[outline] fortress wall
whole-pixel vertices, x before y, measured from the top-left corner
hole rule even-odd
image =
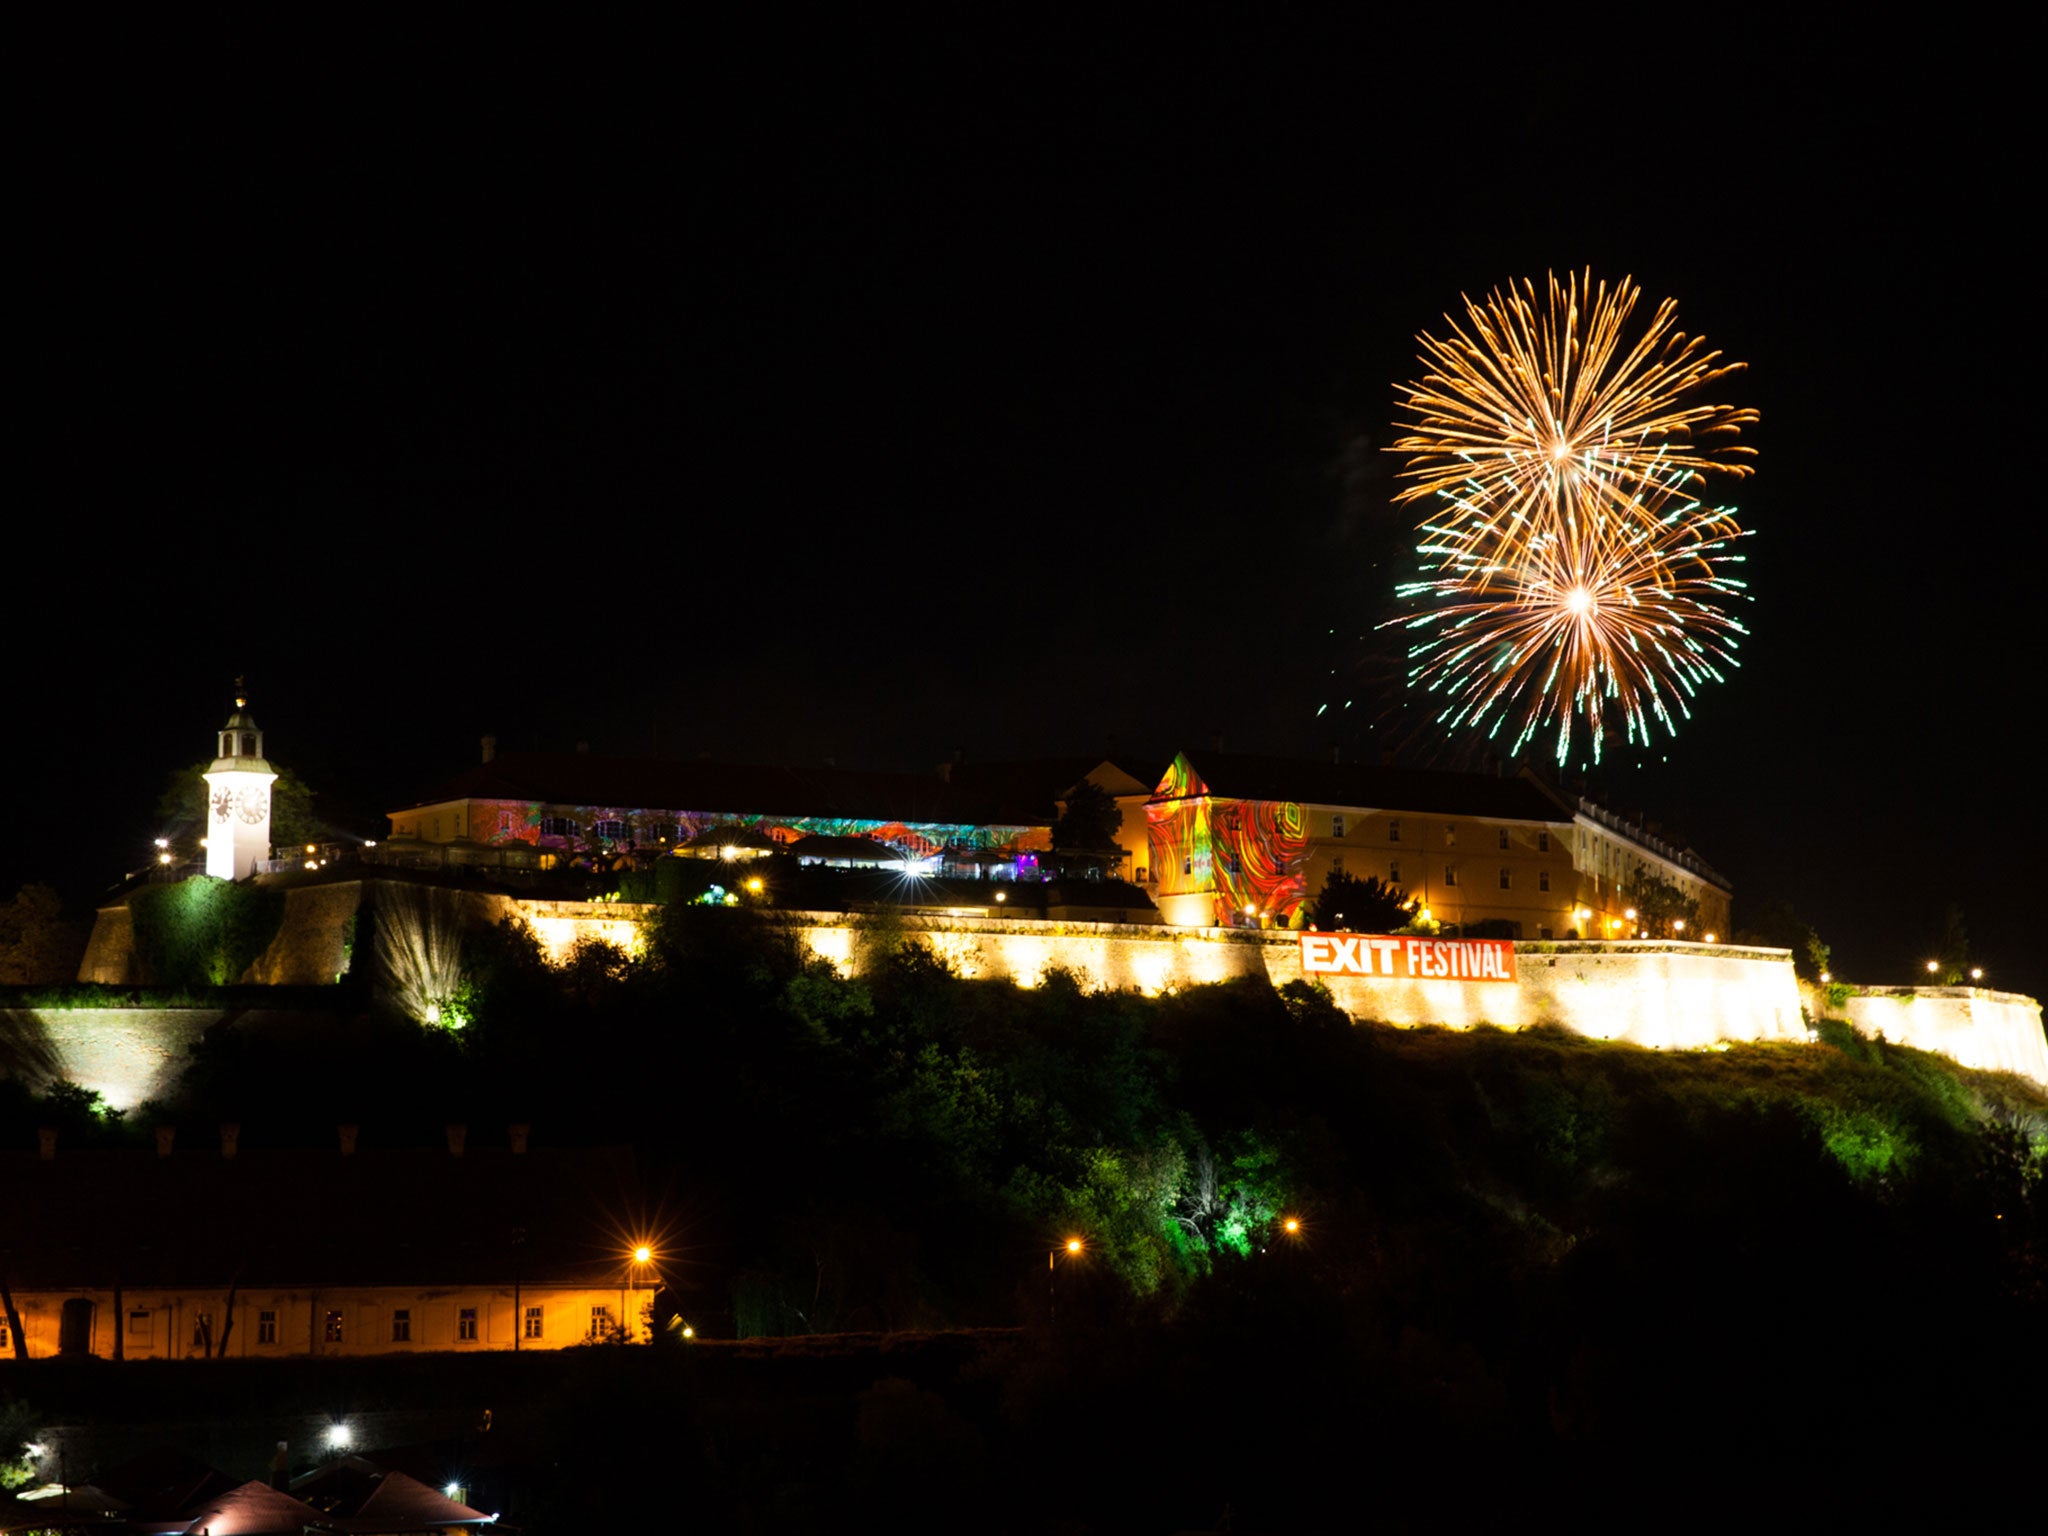
[[[240,980],[246,983],[270,985],[318,985],[334,983],[351,962],[348,943],[349,925],[362,906],[363,882],[351,882],[288,888],[280,931]],[[369,935],[359,932],[355,935],[355,952],[367,958]]]
[[[2048,1036],[2044,1036],[2042,1009],[2038,1000],[2021,995],[1971,987],[1907,987],[1852,992],[1843,1008],[1850,1023],[1862,1033],[1923,1050],[1944,1054],[1964,1065],[1978,1069],[2013,1072],[2048,1086]]]
[[[110,1107],[126,1112],[147,1100],[167,1098],[189,1059],[188,1047],[227,1014],[225,1009],[76,1008],[72,1009],[10,1009],[0,1016],[0,1029],[27,1047],[18,1071],[10,1060],[9,1071],[39,1090],[55,1079],[67,1079],[100,1093]]]
[[[139,981],[138,964],[134,952],[132,918],[125,903],[98,910],[77,980],[81,982],[113,986],[131,986]]]

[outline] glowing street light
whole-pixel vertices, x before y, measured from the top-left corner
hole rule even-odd
[[[1973,967],[1970,972],[1971,979],[1974,981],[1982,981],[1984,974],[1982,967]]]
[[[1048,1256],[1048,1322],[1056,1319],[1056,1266],[1062,1249],[1070,1259],[1077,1259],[1084,1251],[1084,1240],[1078,1236],[1070,1236],[1061,1247],[1050,1250]]]
[[[1832,982],[1831,972],[1824,970],[1820,972],[1819,979],[1824,984]]]
[[[1284,1231],[1290,1235],[1296,1235],[1300,1232],[1301,1223],[1297,1217],[1289,1216],[1284,1219],[1282,1225]]]
[[[326,1443],[332,1449],[345,1449],[351,1444],[352,1436],[350,1428],[346,1422],[337,1422],[330,1425],[326,1432]]]
[[[1006,902],[1007,898],[1007,893],[999,890],[994,894],[994,899],[997,904],[1002,904]]]
[[[1939,968],[1938,961],[1929,959],[1925,964],[1925,968],[1930,974],[1938,972]]]

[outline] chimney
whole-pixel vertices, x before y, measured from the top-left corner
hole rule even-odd
[[[527,1150],[530,1125],[523,1123],[516,1123],[508,1125],[508,1132],[511,1150],[515,1154],[525,1154]]]
[[[240,1127],[238,1123],[224,1122],[219,1127],[221,1150],[224,1159],[232,1159],[237,1155],[238,1141]]]
[[[464,1155],[467,1127],[465,1123],[448,1123],[445,1128],[448,1148],[451,1155],[458,1158]]]
[[[337,1126],[341,1156],[352,1156],[356,1151],[360,1125],[352,1123],[342,1123]]]
[[[154,1128],[154,1135],[157,1154],[160,1158],[169,1157],[173,1151],[176,1131],[175,1126],[161,1125]]]
[[[487,764],[494,761],[497,749],[497,739],[494,735],[486,734],[481,739],[482,762]]]
[[[42,1160],[54,1160],[58,1136],[58,1128],[43,1126],[37,1128],[39,1156]]]

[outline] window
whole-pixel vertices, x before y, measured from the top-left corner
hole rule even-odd
[[[1498,830],[1498,847],[1500,851],[1509,851],[1511,844],[1510,835],[1507,829],[1503,828]]]
[[[500,832],[508,832],[512,830],[512,812],[508,810],[500,810]]]
[[[576,835],[577,828],[573,819],[558,817],[542,817],[540,824],[541,836],[551,837],[572,838]]]
[[[1226,872],[1233,877],[1238,876],[1242,873],[1240,856],[1235,852],[1226,853],[1225,861]]]
[[[1341,812],[1332,816],[1332,836],[1340,838],[1345,835],[1345,817]]]
[[[592,830],[594,835],[600,838],[616,842],[625,840],[627,836],[627,824],[621,819],[603,819],[594,823]]]
[[[193,1323],[192,1348],[210,1354],[213,1336],[212,1318],[209,1312],[201,1311],[195,1313]]]
[[[1444,831],[1445,835],[1445,847],[1456,846],[1457,834],[1455,824],[1446,823]]]
[[[277,1343],[277,1313],[273,1310],[264,1310],[258,1312],[257,1335],[257,1342],[262,1345],[273,1345]]]
[[[325,1312],[323,1337],[325,1342],[335,1344],[344,1343],[343,1314],[338,1310],[329,1310]]]
[[[543,1337],[543,1306],[533,1305],[525,1308],[523,1336],[528,1339],[539,1339]]]
[[[391,1342],[410,1342],[410,1309],[394,1309],[392,1315]]]
[[[1554,937],[1552,929],[1548,927],[1539,927],[1539,939],[1544,940],[1550,940]]]
[[[1389,868],[1389,883],[1399,885],[1401,878],[1399,861],[1391,861]]]
[[[1538,832],[1538,851],[1547,854],[1550,850],[1550,835],[1547,830]]]
[[[1499,889],[1508,890],[1512,888],[1511,871],[1510,867],[1500,867],[1499,872]]]
[[[1539,891],[1546,892],[1550,891],[1550,871],[1541,869],[1538,876],[1539,880]]]
[[[602,1305],[593,1305],[590,1310],[589,1337],[594,1340],[603,1340],[608,1338],[613,1330],[609,1307]]]
[[[1192,859],[1191,855],[1185,855],[1183,861],[1183,872],[1184,876],[1192,874]]]
[[[0,1317],[0,1351],[12,1351],[12,1342],[7,1323],[4,1317]]]
[[[127,1336],[130,1341],[148,1344],[151,1334],[151,1324],[152,1314],[146,1310],[135,1310],[128,1313],[126,1326]]]
[[[478,1310],[474,1308],[461,1308],[458,1313],[457,1328],[457,1337],[459,1341],[475,1341],[478,1336]]]
[[[1389,843],[1398,843],[1401,839],[1401,823],[1399,818],[1391,818],[1388,825],[1389,829]]]
[[[1448,887],[1454,887],[1458,884],[1457,875],[1457,866],[1448,864],[1445,867],[1444,884]]]
[[[672,821],[650,822],[644,827],[641,835],[643,841],[650,843],[666,843],[680,840],[680,829],[678,824]]]

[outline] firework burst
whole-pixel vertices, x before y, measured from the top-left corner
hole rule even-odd
[[[1470,329],[1451,324],[1452,340],[1421,337],[1427,376],[1401,390],[1412,432],[1393,447],[1410,455],[1400,499],[1434,503],[1421,525],[1424,577],[1398,590],[1419,611],[1398,621],[1412,631],[1409,683],[1442,699],[1441,726],[1512,734],[1512,751],[1554,729],[1556,758],[1567,760],[1576,723],[1583,723],[1599,760],[1610,715],[1618,715],[1630,742],[1649,743],[1654,721],[1673,733],[1702,684],[1723,679],[1744,630],[1723,605],[1747,595],[1729,567],[1743,560],[1733,547],[1744,535],[1731,508],[1702,501],[1710,474],[1747,475],[1749,450],[1728,440],[1758,416],[1747,408],[1683,403],[1680,397],[1739,368],[1673,329],[1675,306],[1667,300],[1633,343],[1623,333],[1641,291],[1627,280],[1612,292],[1587,276],[1548,284],[1548,308],[1539,311],[1533,282],[1467,306]]]

